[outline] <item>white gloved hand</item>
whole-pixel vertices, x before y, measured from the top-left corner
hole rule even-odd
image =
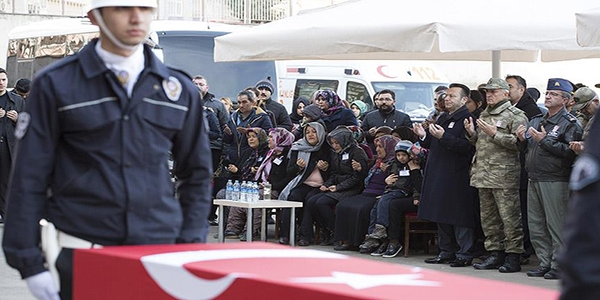
[[[41,273],[25,278],[25,280],[30,291],[36,299],[43,300],[60,300],[60,296],[49,271],[46,271]]]

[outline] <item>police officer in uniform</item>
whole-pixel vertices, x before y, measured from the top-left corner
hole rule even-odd
[[[583,154],[578,157],[572,172],[569,186],[574,192],[569,207],[569,212],[566,219],[564,234],[564,251],[558,259],[562,270],[562,279],[561,300],[593,300],[600,299],[600,217],[600,159],[600,122],[591,123],[590,135],[586,141],[586,147]]]
[[[572,166],[576,155],[569,147],[569,142],[581,140],[582,129],[577,119],[566,110],[566,104],[570,101],[573,88],[569,81],[559,78],[551,78],[548,82],[547,91],[545,97],[545,105],[548,111],[544,116],[532,119],[527,126],[519,126],[517,131],[519,140],[526,141],[526,167],[529,175],[528,198],[528,215],[531,240],[540,263],[537,269],[528,271],[527,275],[531,277],[543,277],[547,279],[560,279],[560,269],[556,258],[563,243],[562,232],[569,194],[568,184]]]
[[[20,115],[15,133],[18,141],[16,164],[11,183],[3,243],[3,247],[8,264],[17,269],[37,299],[58,299],[56,282],[50,274],[58,274],[60,279],[60,295],[62,299],[71,299],[73,268],[73,249],[120,245],[192,243],[205,242],[208,231],[207,217],[210,203],[211,160],[205,120],[200,96],[186,74],[167,67],[159,61],[148,46],[144,45],[157,0],[93,0],[88,16],[92,22],[100,27],[100,38],[91,42],[76,55],[64,59],[40,72],[34,80],[28,110]],[[175,160],[174,172],[179,181],[178,199],[174,199],[167,161],[170,150]],[[57,244],[62,248],[44,247],[49,272],[45,267],[40,244],[39,222],[44,217],[50,222],[42,231],[43,245]]]
[[[522,227],[519,195],[520,169],[519,152],[516,133],[517,127],[527,125],[527,118],[524,112],[511,104],[509,96],[509,84],[503,79],[491,78],[483,88],[486,92],[487,107],[475,122],[472,117],[464,120],[468,138],[476,147],[476,151],[473,161],[471,179],[471,186],[476,187],[479,193],[482,229],[485,235],[485,248],[492,253],[484,262],[472,265],[477,269],[498,269],[503,273],[520,272],[520,256],[523,251],[523,232]]]

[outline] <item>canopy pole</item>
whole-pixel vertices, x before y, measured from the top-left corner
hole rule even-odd
[[[502,78],[500,77],[501,69],[501,51],[499,50],[493,50],[492,53],[492,78]]]

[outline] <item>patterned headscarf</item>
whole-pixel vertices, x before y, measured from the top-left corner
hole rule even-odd
[[[267,145],[268,137],[265,131],[261,128],[252,127],[254,128],[248,128],[246,135],[246,138],[250,132],[255,133],[258,139],[259,143],[257,148],[251,148],[252,152],[246,161],[243,162],[241,168],[242,172],[240,176],[241,180],[249,180],[255,177],[252,173],[252,167],[259,165],[259,159],[266,153],[268,148]]]
[[[347,127],[342,125],[343,126],[339,126],[332,131],[327,135],[327,141],[330,146],[331,146],[331,140],[332,138],[336,140],[341,146],[341,151],[337,153],[341,153],[343,152],[351,146],[351,145],[356,143],[354,140],[352,133]],[[333,146],[332,149],[333,151]]]
[[[395,157],[395,147],[398,142],[402,140],[401,139],[394,137],[390,135],[385,135],[375,139],[374,141],[375,147],[376,145],[381,144],[385,150],[386,154],[385,157],[381,158],[382,157],[377,157],[377,161],[380,161],[386,163],[394,159]]]
[[[382,157],[377,157],[375,164],[370,168],[367,176],[364,181],[365,186],[367,186],[370,180],[374,174],[378,174],[382,172],[381,166],[383,163],[387,163],[391,161],[395,158],[395,147],[398,142],[402,140],[399,139],[390,135],[385,135],[380,137],[379,137],[374,140],[375,145],[380,144],[382,145],[386,152],[385,157],[381,158]]]
[[[247,136],[249,132],[253,132],[255,133],[257,137],[259,142],[259,147],[257,148],[261,148],[261,146],[266,146],[266,144],[268,140],[268,136],[265,130],[261,128],[255,127],[251,127],[253,128],[248,128],[246,135]]]
[[[364,130],[358,126],[354,125],[347,126],[347,128],[352,132],[354,140],[359,144],[363,143],[365,139],[365,137]]]
[[[285,148],[289,148],[294,141],[295,137],[292,133],[287,130],[283,128],[270,128],[269,134],[273,139],[275,146],[274,148],[269,150],[265,158],[259,167],[257,172],[255,176],[255,181],[260,179],[264,182],[268,181],[268,177],[270,173],[272,165],[272,161],[277,154],[283,152]]]
[[[317,97],[322,97],[327,104],[328,108],[324,113],[326,115],[331,115],[336,111],[345,108],[344,104],[343,103],[339,97],[334,91],[330,90],[318,90],[315,95],[315,99],[319,98]]]

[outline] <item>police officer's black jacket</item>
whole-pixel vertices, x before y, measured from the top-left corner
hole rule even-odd
[[[581,140],[582,134],[582,129],[576,118],[569,113],[564,108],[552,116],[548,117],[548,112],[543,116],[534,117],[529,123],[527,128],[532,127],[541,132],[542,125],[546,132],[546,136],[538,143],[526,132],[526,168],[530,180],[535,181],[559,181],[564,182],[568,181],[576,154],[569,147],[569,142]],[[519,145],[523,147],[524,143]]]
[[[43,260],[39,247],[39,219],[46,217],[65,233],[102,245],[147,244],[164,244],[180,242],[204,242],[208,232],[207,217],[211,203],[210,196],[211,159],[206,127],[202,117],[203,109],[199,94],[186,75],[163,65],[152,53],[148,46],[144,46],[145,68],[139,76],[130,99],[112,71],[107,68],[94,49],[98,41],[92,41],[78,54],[64,59],[42,71],[34,80],[27,113],[31,116],[29,126],[17,146],[16,164],[10,189],[3,244],[8,264],[19,270],[24,278],[44,271]],[[178,179],[178,199],[174,198],[167,162],[168,151],[172,151],[175,162],[174,172]]]

